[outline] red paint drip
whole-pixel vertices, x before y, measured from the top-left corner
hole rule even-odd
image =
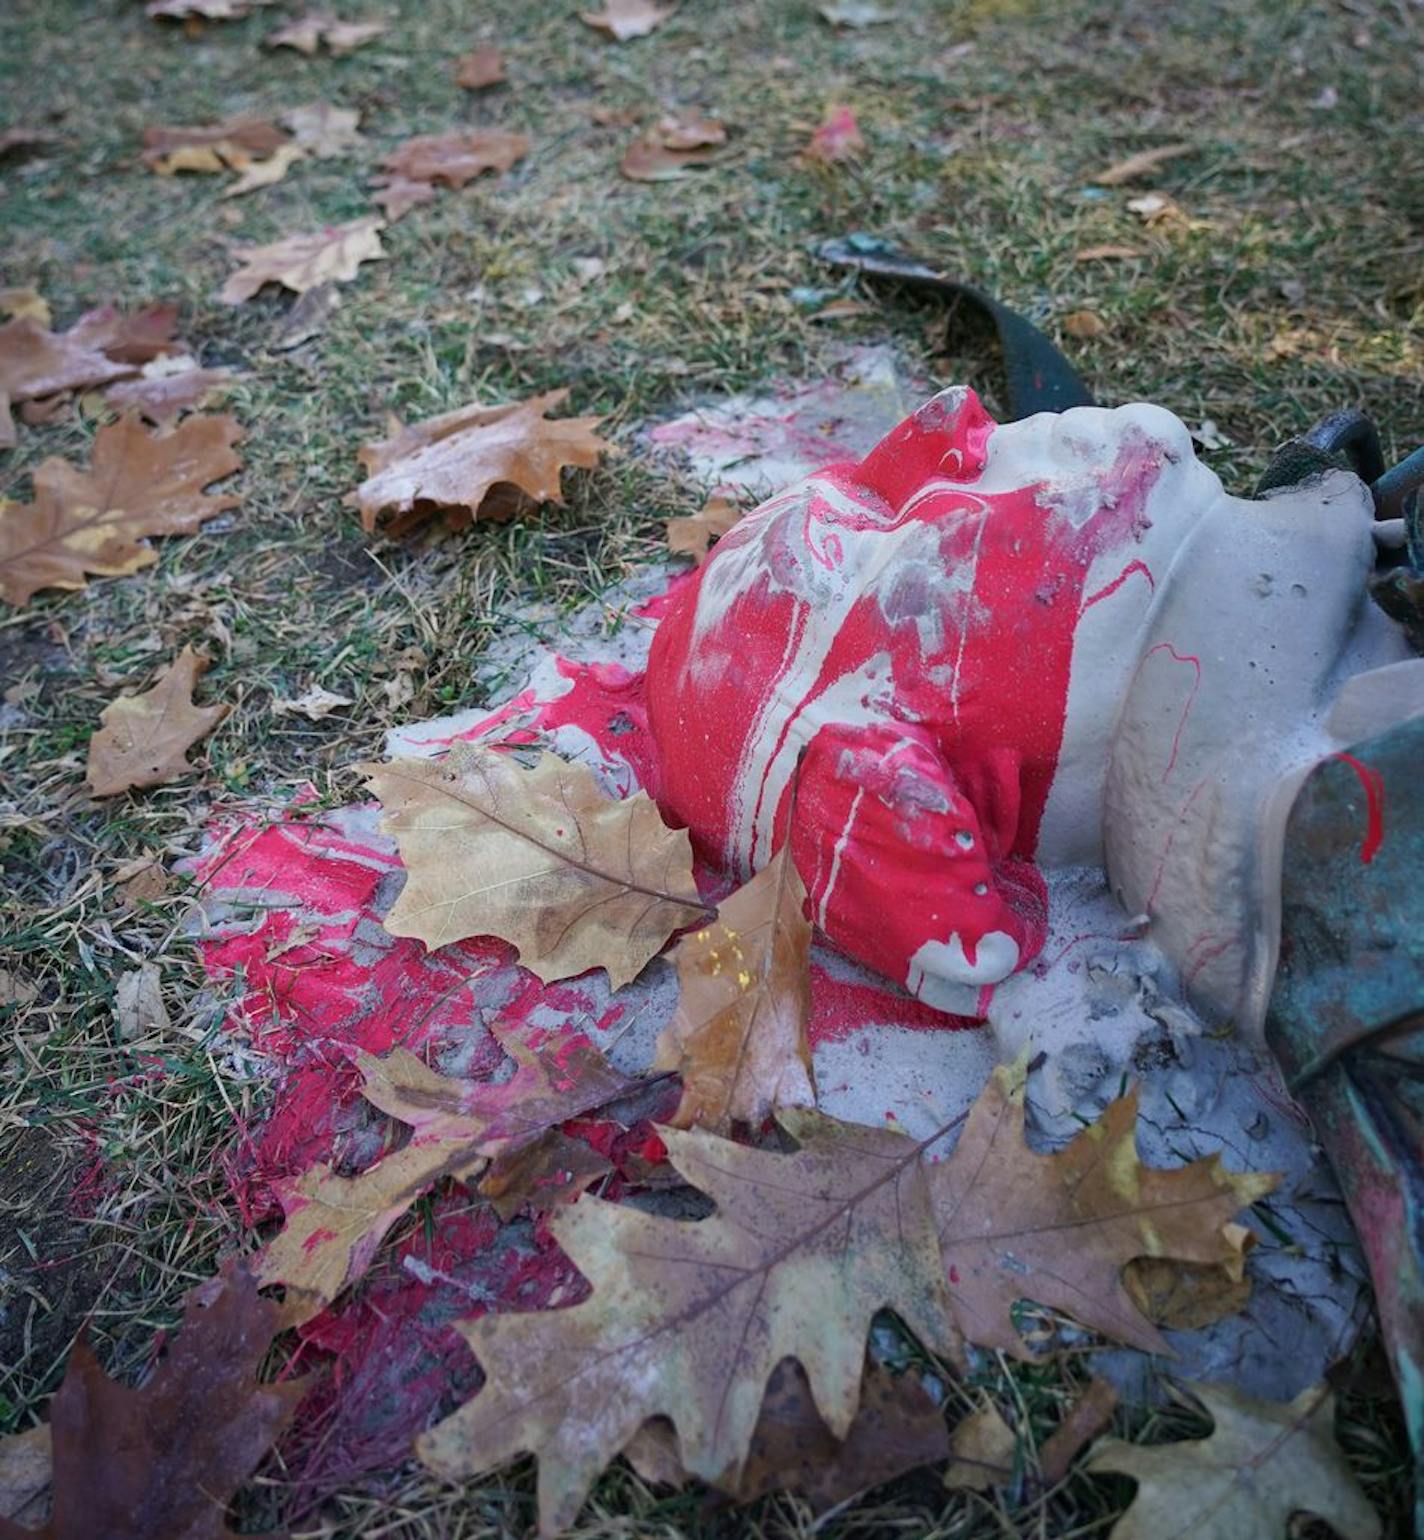
[[[1356,774],[1364,790],[1366,799],[1366,830],[1360,853],[1361,863],[1367,865],[1372,862],[1382,843],[1384,831],[1383,827],[1384,785],[1381,773],[1349,753],[1341,752],[1333,756],[1351,767]]]
[[[1139,573],[1146,578],[1150,591],[1155,594],[1155,580],[1150,570],[1143,561],[1135,559],[1126,565],[1117,577],[1087,598],[1081,607],[1085,611],[1119,590],[1132,575]]]

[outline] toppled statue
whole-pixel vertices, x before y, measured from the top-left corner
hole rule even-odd
[[[653,641],[646,686],[663,809],[714,861],[746,874],[764,865],[788,833],[815,921],[834,944],[940,1010],[982,1019],[996,986],[1031,964],[1043,945],[1055,873],[1103,867],[1125,918],[1143,929],[1177,971],[1181,988],[1205,1017],[1259,1032],[1277,962],[1282,835],[1293,797],[1312,764],[1424,709],[1424,664],[1365,592],[1376,554],[1369,489],[1342,470],[1250,502],[1227,495],[1177,418],[1156,406],[1084,407],[996,426],[968,388],[938,394],[857,463],[827,467],[770,499],[727,534],[697,578],[672,597]]]

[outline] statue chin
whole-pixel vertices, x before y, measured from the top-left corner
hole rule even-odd
[[[1277,959],[1282,836],[1292,796],[1312,764],[1424,709],[1424,666],[1364,590],[1374,559],[1372,502],[1362,482],[1342,471],[1253,502],[1231,497],[1195,455],[1185,425],[1157,407],[1083,408],[996,426],[967,388],[938,394],[857,463],[828,467],[772,498],[726,535],[697,577],[673,596],[653,642],[646,688],[665,816],[687,826],[707,857],[749,875],[789,838],[815,921],[834,944],[942,1011],[992,1015],[994,991],[1041,952],[1059,886],[1098,868],[1134,932],[1154,941],[1205,1018],[1259,1031]]]

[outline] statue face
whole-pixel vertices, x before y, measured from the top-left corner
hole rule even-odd
[[[1346,474],[1262,503],[1234,500],[1195,457],[1185,425],[1160,408],[1081,409],[997,427],[968,389],[935,396],[858,464],[829,467],[771,499],[724,538],[697,580],[672,602],[655,639],[647,676],[650,717],[660,756],[662,806],[712,857],[745,873],[760,867],[788,835],[818,923],[834,943],[942,1009],[983,1015],[993,991],[1041,948],[1055,871],[1105,865],[1124,908],[1147,919],[1188,983],[1219,1010],[1233,1010],[1260,964],[1270,900],[1260,844],[1274,792],[1324,751],[1323,712],[1348,673],[1402,657],[1402,643],[1363,599],[1372,513],[1364,487]]]

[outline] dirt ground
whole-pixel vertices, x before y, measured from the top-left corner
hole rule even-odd
[[[241,507],[195,536],[164,541],[156,567],[0,612],[0,1055],[0,1433],[29,1426],[58,1382],[68,1344],[84,1320],[111,1373],[138,1375],[181,1296],[242,1233],[224,1175],[236,1124],[262,1115],[262,1082],[222,1054],[223,1002],[208,995],[183,927],[183,885],[137,900],[114,877],[145,854],[170,864],[195,850],[206,820],[239,800],[282,797],[308,779],[333,803],[355,792],[348,765],[377,755],[387,725],[468,705],[476,661],[511,609],[533,597],[570,609],[662,552],[662,520],[701,501],[636,435],[646,422],[782,374],[814,375],[846,340],[892,340],[927,378],[996,387],[988,354],[955,340],[934,305],[844,281],[814,258],[817,242],[858,229],[885,237],[990,290],[1057,337],[1105,403],[1152,399],[1208,431],[1209,459],[1234,491],[1248,490],[1275,446],[1333,408],[1360,405],[1376,417],[1391,462],[1424,439],[1424,14],[1414,2],[1181,0],[1176,5],[904,0],[888,24],[838,30],[807,0],[686,1],[653,36],[616,46],[579,22],[575,3],[353,0],[343,14],[391,22],[377,42],[338,60],[260,46],[292,8],[195,28],[149,20],[138,0],[8,0],[0,56],[0,125],[44,128],[55,142],[0,169],[0,285],[40,288],[62,327],[91,305],[175,299],[202,362],[240,371],[228,404],[245,428]],[[355,454],[387,421],[567,386],[571,411],[604,414],[622,452],[597,472],[567,478],[568,504],[423,550],[370,541],[342,499],[360,476]],[[270,289],[238,308],[217,301],[233,248],[364,215],[378,158],[406,136],[465,124],[521,129],[534,149],[510,174],[444,193],[383,234],[388,260],[364,267],[309,343],[278,349],[292,297]],[[150,680],[188,642],[214,659],[202,695],[235,708],[198,754],[200,776],[157,791],[96,804],[82,787],[87,742],[107,701]],[[137,159],[144,127],[274,112],[317,99],[361,109],[366,143],[349,157],[302,162],[282,183],[229,203],[217,177],[149,175]],[[936,1536],[1106,1534],[1131,1484],[1077,1477],[1048,1505],[947,1494],[920,1476],[852,1505],[819,1533]],[[410,1467],[332,1502],[304,1536],[478,1536],[519,1532],[533,1511],[529,1468],[456,1492]],[[805,1534],[810,1515],[787,1498],[721,1517],[615,1470],[602,1481],[579,1535]],[[705,173],[661,185],[619,178],[630,121],[695,107],[730,124],[729,150]],[[1365,1372],[1345,1400],[1340,1439],[1394,1533],[1405,1533],[1407,1456],[1391,1401]],[[85,460],[99,418],[84,408],[36,429],[0,458],[0,497],[24,500],[44,456]],[[171,1028],[159,1038],[121,1041],[115,1028],[114,977],[144,958],[159,963]],[[1071,1370],[996,1363],[984,1380],[1049,1419],[1071,1386]],[[867,145],[856,163],[816,166],[798,155],[831,103],[852,105]],[[482,41],[504,49],[509,83],[475,94],[454,85],[454,59]],[[1189,144],[1143,181],[1103,188],[1093,174],[1140,149]],[[271,708],[319,684],[355,703],[315,723]],[[1173,1411],[1119,1429],[1148,1440],[1193,1426]],[[250,1494],[254,1519],[281,1517],[276,1470]],[[1176,208],[1150,222],[1128,203],[1151,190]],[[840,296],[861,308],[817,319]]]

